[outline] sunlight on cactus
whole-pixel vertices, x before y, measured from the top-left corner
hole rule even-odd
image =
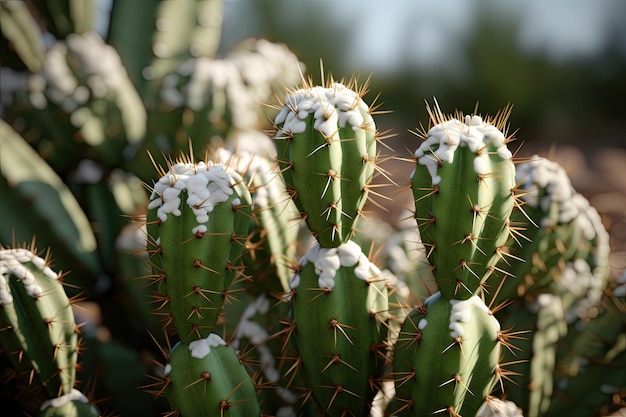
[[[563,166],[542,156],[523,157],[510,147],[510,105],[494,115],[443,113],[437,102],[426,107],[430,117],[402,146],[376,123],[383,112],[358,76],[339,80],[321,71],[321,83],[315,82],[289,47],[262,39],[247,39],[220,56],[223,1],[114,2],[106,38],[93,31],[95,1],[24,2],[0,0],[2,97],[0,104],[0,391],[5,415],[60,416],[158,416],[393,417],[397,416],[504,417],[609,416],[626,410],[626,273],[615,272],[605,219],[572,184]]]

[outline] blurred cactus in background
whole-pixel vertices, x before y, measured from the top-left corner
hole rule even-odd
[[[76,416],[422,416],[512,416],[608,415],[626,407],[626,276],[611,272],[609,236],[597,211],[575,190],[562,167],[546,158],[513,156],[507,131],[509,108],[491,117],[476,114],[447,116],[435,105],[408,159],[395,154],[376,125],[377,105],[365,102],[369,83],[328,79],[317,86],[288,47],[262,39],[247,39],[220,56],[223,0],[113,1],[105,35],[95,32],[96,1],[68,0],[58,2],[0,0],[0,214],[0,394],[5,415]],[[394,192],[382,192],[384,185],[413,196],[413,204],[406,208]],[[387,163],[411,162],[412,174],[386,170]]]

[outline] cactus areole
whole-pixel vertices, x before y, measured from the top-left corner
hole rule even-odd
[[[309,227],[323,247],[336,247],[347,241],[353,232],[357,218],[367,198],[367,187],[373,175],[376,152],[376,128],[368,106],[357,93],[340,83],[332,83],[327,87],[316,87],[297,90],[286,97],[284,106],[275,118],[277,132],[274,138],[277,146],[277,156],[288,190],[305,219]]]
[[[450,118],[437,114],[438,123],[424,135],[424,141],[415,152],[416,167],[411,179],[416,209],[415,214],[423,241],[427,249],[435,278],[444,297],[450,299],[466,299],[477,293],[491,272],[500,255],[499,251],[509,237],[509,217],[514,205],[513,191],[515,186],[514,168],[511,153],[507,148],[505,135],[494,125],[478,116],[466,116],[464,120]]]

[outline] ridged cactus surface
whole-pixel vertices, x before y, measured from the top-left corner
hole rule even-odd
[[[148,252],[152,254],[151,259],[157,291],[160,297],[156,300],[164,309],[163,313],[171,318],[180,338],[186,343],[207,337],[215,327],[230,285],[241,273],[241,255],[248,232],[251,212],[250,194],[240,175],[224,166],[210,162],[206,163],[179,162],[170,166],[170,170],[161,177],[154,187],[147,217]]]
[[[0,249],[0,311],[2,346],[9,353],[16,368],[27,374],[33,371],[51,398],[68,393],[73,389],[76,369],[78,335],[71,306],[56,273],[48,266],[47,262],[27,249]]]
[[[79,332],[74,316],[71,303],[65,292],[61,280],[63,276],[50,268],[50,259],[40,257],[30,249],[22,248],[4,248],[0,246],[0,346],[12,363],[16,373],[7,372],[5,378],[22,377],[28,384],[28,389],[39,398],[44,400],[40,407],[42,416],[68,415],[81,416],[99,416],[99,412],[82,393],[75,389],[78,352]]]
[[[491,392],[499,377],[497,370],[500,357],[500,325],[484,303],[477,295],[464,300],[448,300],[438,293],[429,298],[422,307],[412,310],[400,331],[394,354],[394,378],[397,393],[398,415],[423,416],[440,414],[448,416],[475,416],[486,398]]]
[[[415,152],[416,166],[411,179],[415,203],[415,215],[433,272],[443,296],[449,299],[466,299],[477,293],[490,274],[500,256],[499,251],[509,238],[509,217],[514,205],[515,172],[511,153],[507,147],[507,138],[501,130],[507,118],[499,114],[492,120],[469,115],[462,119],[443,116],[437,108],[432,118],[437,124],[422,136],[424,141]]]
[[[598,302],[607,283],[610,270],[608,256],[610,251],[608,234],[597,211],[573,187],[565,171],[558,163],[536,156],[517,165],[516,176],[522,205],[512,213],[511,220],[514,225],[522,229],[520,238],[510,244],[511,255],[506,267],[512,276],[506,279],[498,295],[498,301],[526,294],[546,291],[549,286],[553,291],[560,287],[559,292],[569,299],[567,309],[573,306],[576,298],[592,297],[590,304]],[[581,273],[584,269],[589,273]],[[578,277],[570,279],[574,274]]]
[[[323,247],[336,247],[347,241],[354,232],[355,225],[368,196],[367,186],[373,177],[376,154],[377,131],[368,106],[357,92],[340,83],[333,82],[327,87],[318,86],[302,88],[287,95],[283,107],[275,118],[276,130],[277,157],[289,192],[306,221],[309,228]]]
[[[331,79],[316,86],[288,46],[251,38],[224,52],[220,41],[224,16],[232,16],[222,0],[145,0],[98,2],[91,0],[0,0],[0,214],[0,401],[3,415],[101,417],[91,398],[101,401],[105,416],[392,417],[398,416],[503,417],[604,416],[624,409],[626,388],[626,275],[612,279],[622,260],[610,250],[605,218],[589,204],[604,199],[607,183],[598,183],[589,202],[574,189],[562,167],[543,158],[510,154],[507,127],[509,107],[492,117],[449,115],[431,107],[429,127],[417,133],[422,142],[413,148],[408,172],[402,173],[397,149],[378,147],[384,137],[373,120],[377,106],[364,100],[369,86]],[[409,181],[414,207],[390,190]],[[154,155],[166,159],[167,168],[154,170]],[[55,258],[34,251],[35,244],[49,247]],[[33,242],[29,248],[14,242]]]
[[[300,262],[300,269],[291,280],[293,317],[296,326],[295,339],[298,351],[301,356],[306,379],[320,408],[330,415],[366,415],[376,391],[384,364],[384,357],[380,351],[386,332],[383,322],[388,310],[387,291],[380,272],[361,251],[356,243],[350,241],[335,248],[325,248],[317,245],[308,250]]]
[[[260,412],[256,397],[255,388],[250,378],[235,351],[226,345],[225,341],[217,334],[211,333],[205,338],[194,340],[190,344],[180,343],[173,347],[170,353],[169,362],[165,370],[165,376],[167,380],[166,393],[173,407],[183,416],[210,416],[252,417],[259,416]]]

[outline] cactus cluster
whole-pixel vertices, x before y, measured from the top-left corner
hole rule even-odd
[[[0,0],[0,52],[3,93],[0,110],[0,379],[3,415],[76,416],[161,416],[390,417],[394,416],[533,417],[608,415],[624,408],[626,393],[626,273],[615,279],[611,271],[609,237],[598,212],[575,190],[561,166],[542,157],[513,157],[507,126],[509,107],[492,117],[470,114],[444,115],[437,105],[428,109],[431,123],[408,142],[410,158],[387,155],[375,120],[377,107],[366,102],[367,84],[329,78],[318,85],[303,76],[304,67],[284,45],[249,39],[222,56],[218,55],[223,2],[186,0],[114,2],[107,35],[94,32],[94,1],[28,2]],[[378,176],[412,196],[410,208],[395,200],[373,201]],[[401,178],[381,164],[393,160],[411,163],[412,173]],[[44,254],[23,243],[34,241],[51,250]],[[385,207],[400,215],[379,214]]]

